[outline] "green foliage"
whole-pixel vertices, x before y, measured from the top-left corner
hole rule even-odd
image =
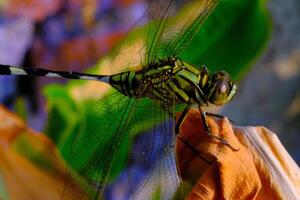
[[[86,177],[97,174],[104,180],[104,174],[110,169],[110,175],[109,179],[116,177],[125,166],[127,154],[132,142],[132,138],[136,135],[152,128],[162,122],[156,115],[157,111],[162,112],[151,108],[158,108],[148,99],[142,100],[139,104],[138,109],[130,109],[135,103],[122,95],[100,99],[96,103],[92,100],[81,101],[72,99],[69,88],[76,87],[73,82],[64,87],[56,85],[48,86],[45,90],[45,94],[48,102],[49,116],[46,131],[48,135],[57,145],[65,158],[78,173]],[[263,1],[257,0],[250,1],[230,0],[223,0],[205,23],[191,43],[180,55],[183,60],[197,65],[206,64],[211,71],[223,69],[227,70],[236,79],[240,77],[249,67],[265,46],[270,34],[270,21]],[[121,118],[130,116],[130,120],[120,124]],[[72,148],[72,154],[69,153]]]
[[[63,87],[59,85],[49,85],[45,90],[45,94],[47,98],[47,103],[49,108],[48,117],[48,123],[46,127],[45,132],[48,136],[50,138],[57,144],[59,148],[64,148],[66,142],[74,133],[78,127],[78,124],[81,119],[82,113],[81,106],[71,98],[67,88]]]
[[[193,187],[192,187],[191,183],[190,183],[187,181],[181,181],[181,182],[178,188],[177,189],[176,193],[174,195],[173,200],[176,200],[185,199],[185,198],[191,191]]]
[[[271,24],[264,0],[241,1],[239,0],[222,0],[200,30],[191,43],[180,55],[181,58],[198,66],[204,64],[212,71],[225,70],[230,73],[235,80],[240,78],[249,68],[254,61],[262,51],[266,45],[271,32]]]
[[[25,121],[27,120],[28,116],[28,114],[26,110],[26,103],[24,98],[17,98],[15,104],[15,111],[18,115],[19,116]]]

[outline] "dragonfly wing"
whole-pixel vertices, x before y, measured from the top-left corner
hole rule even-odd
[[[66,180],[65,189],[62,195],[62,199],[67,199],[70,194],[68,189],[73,180],[82,187],[83,191],[81,194],[78,194],[78,199],[96,199],[102,196],[104,188],[110,180],[119,170],[115,168],[125,163],[125,159],[123,156],[123,161],[119,160],[120,151],[126,151],[126,142],[128,142],[128,136],[124,130],[129,122],[136,106],[136,100],[126,97],[119,93],[115,93],[114,95],[110,95],[92,104],[89,109],[87,109],[86,114],[83,118],[83,123],[72,145],[69,158],[67,158],[68,165],[68,169],[66,173]]]
[[[148,163],[148,171],[146,175],[143,179],[139,181],[139,184],[136,188],[132,193],[133,199],[172,199],[179,185],[180,179],[177,172],[176,163],[174,152],[174,135],[172,129],[174,121],[170,120],[156,127],[147,137],[147,141],[153,146],[145,151],[145,149],[140,156],[146,156],[142,160],[144,164]],[[138,152],[139,148],[137,148],[136,153]]]
[[[136,110],[137,116],[133,115],[132,119],[138,126],[132,128],[141,129],[138,127],[149,127],[150,124],[153,128],[149,131],[133,136],[133,144],[128,154],[127,167],[119,178],[115,183],[108,187],[106,199],[116,199],[116,194],[121,190],[123,194],[122,199],[171,199],[175,193],[179,184],[180,180],[177,173],[176,164],[174,153],[174,138],[175,136],[173,132],[174,122],[173,118],[158,104],[139,102]],[[151,116],[148,121],[147,121],[139,117],[141,112],[154,117],[153,121]],[[141,133],[141,130],[135,130],[136,133]]]
[[[159,49],[159,57],[166,59],[170,57],[175,57],[190,43],[194,36],[199,30],[211,12],[213,11],[219,0],[195,0],[193,1],[186,1],[181,7],[178,14],[172,18],[169,19],[170,21],[164,31]]]
[[[187,46],[219,1],[220,0],[190,0],[184,1],[166,0],[168,1],[151,2],[148,8],[144,14],[136,23],[132,29],[130,30],[125,38],[115,50],[112,54],[112,61],[110,67],[112,74],[123,71],[134,70],[134,71],[149,67],[160,59],[167,60],[171,57],[175,57]]]
[[[159,46],[166,29],[169,25],[169,17],[170,17],[176,13],[176,1],[172,0],[166,0],[168,1],[163,1],[159,4],[157,3],[151,7],[150,11],[151,19],[152,21],[149,22],[145,30],[146,42],[146,52],[143,65],[148,66],[155,62],[157,59],[157,55]]]
[[[67,199],[71,194],[69,189],[74,182],[80,185],[83,192],[77,195],[79,199],[94,199],[106,197],[115,181],[118,177],[122,176],[122,171],[129,165],[126,175],[126,182],[128,193],[128,197],[139,197],[147,195],[151,195],[149,191],[157,192],[158,188],[151,184],[155,183],[160,186],[159,194],[170,196],[176,189],[178,182],[178,176],[176,170],[176,165],[173,146],[174,145],[173,120],[169,115],[169,113],[158,104],[149,99],[137,100],[129,98],[118,93],[103,98],[90,106],[86,112],[86,116],[83,117],[84,121],[78,134],[75,139],[70,152],[70,156],[67,160],[69,164],[66,176],[66,183],[62,198]],[[136,145],[130,148],[136,135],[152,128],[156,127],[148,137],[146,136],[146,144]],[[139,176],[135,169],[131,167],[135,158],[140,167],[146,164],[148,169],[143,171],[143,177]]]
[[[168,18],[176,13],[177,8],[177,4],[175,0],[167,0],[165,1],[155,1],[149,2],[149,6],[142,16],[133,26],[128,32],[126,36],[115,49],[111,54],[112,61],[110,65],[110,73],[112,74],[124,71],[133,70],[135,71],[147,67],[156,60],[157,56],[157,50],[156,50],[161,42],[165,29],[168,25],[169,22]]]
[[[175,122],[173,116],[175,109],[174,102],[167,104],[160,102],[159,105],[155,103],[150,112],[154,112],[156,120],[154,122],[152,132],[144,134],[139,137],[144,138],[144,143],[135,146],[132,152],[140,158],[139,162],[147,166],[148,170],[146,176],[141,180],[139,182],[138,186],[132,192],[133,199],[172,199],[179,185],[180,179],[177,172],[176,162],[174,153],[175,141],[175,136],[174,132]],[[167,91],[163,89],[159,91],[163,97],[166,97],[175,101],[175,95],[173,90]],[[164,80],[160,80],[161,88],[164,88]],[[136,173],[129,171],[129,178]],[[138,108],[144,110],[142,106]],[[164,91],[168,94],[167,97]]]

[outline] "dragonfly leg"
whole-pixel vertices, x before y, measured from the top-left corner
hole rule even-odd
[[[223,117],[224,119],[224,116],[219,114],[208,112],[206,112],[206,115],[211,116],[222,119]],[[234,123],[234,121],[228,118],[231,123]]]
[[[194,148],[194,146],[189,143],[186,139],[179,135],[176,136],[187,146],[187,147],[201,159],[209,165],[214,164],[210,161],[209,161],[204,157],[200,154],[198,150]]]
[[[179,118],[176,124],[175,131],[176,136],[184,143],[187,147],[201,159],[205,162],[210,165],[213,163],[209,161],[203,157],[197,149],[184,138],[180,135],[179,134],[181,126],[183,123],[191,107],[191,105],[187,105],[179,117]]]
[[[180,129],[187,115],[187,114],[189,111],[191,107],[191,105],[187,105],[183,111],[180,115],[176,124],[175,129],[175,134],[178,135],[180,131]]]
[[[239,151],[239,148],[236,148],[231,145],[227,140],[221,137],[214,135],[211,131],[209,127],[207,122],[206,117],[207,116],[205,111],[199,106],[199,110],[201,114],[202,119],[204,128],[206,131],[206,132],[210,137],[215,138],[219,140],[224,144],[228,146],[235,151]]]

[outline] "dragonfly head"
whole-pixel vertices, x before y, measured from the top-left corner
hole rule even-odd
[[[223,105],[230,101],[235,94],[236,94],[237,88],[236,84],[232,81],[229,75],[229,74],[224,71],[222,71],[212,74],[209,86],[207,91],[208,93],[208,98],[209,102],[215,105]]]

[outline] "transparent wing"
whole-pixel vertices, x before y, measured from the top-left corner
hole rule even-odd
[[[164,26],[159,27],[161,28],[158,35],[152,38],[148,36],[147,44],[147,48],[146,52],[149,57],[147,60],[149,65],[158,61],[159,60],[163,60],[168,61],[172,57],[177,57],[180,52],[188,45],[194,36],[198,31],[207,18],[219,1],[220,0],[187,0],[183,1],[172,1],[168,7],[168,13],[163,22]]]
[[[173,145],[174,140],[173,127],[173,120],[169,117],[169,113],[158,104],[149,99],[139,100],[131,99],[115,92],[114,94],[106,97],[93,104],[86,112],[85,120],[72,146],[71,155],[68,161],[69,165],[67,173],[65,189],[62,198],[66,199],[72,195],[68,189],[75,182],[81,186],[83,192],[77,195],[76,199],[97,199],[106,197],[107,189],[111,189],[110,185],[114,183],[115,179],[122,175],[121,171],[127,166],[129,166],[126,176],[126,180],[128,191],[128,197],[132,198],[150,195],[150,191],[154,192],[159,188],[153,188],[152,184],[154,180],[160,187],[160,193],[166,195],[171,195],[171,191],[175,191],[178,183]],[[152,128],[156,126],[150,135],[146,135],[146,139],[143,144],[135,144],[132,148],[128,149],[136,135]],[[143,176],[139,176],[134,168],[130,168],[133,164],[134,159],[139,167],[147,165],[143,172]],[[158,127],[155,125],[164,123]],[[146,189],[149,193],[144,193]]]
[[[165,1],[153,1],[148,5],[146,10],[143,15],[134,25],[129,31],[126,36],[115,50],[111,53],[112,61],[110,65],[111,74],[129,70],[138,70],[148,66],[151,62],[155,56],[155,50],[161,40],[162,34],[166,25],[168,16],[172,14],[174,10],[175,1],[171,0],[167,0]]]
[[[178,187],[180,180],[177,171],[174,150],[175,137],[174,130],[175,121],[172,114],[174,113],[174,101],[167,105],[162,102],[158,102],[161,104],[155,104],[154,108],[149,112],[154,112],[156,121],[153,125],[153,130],[136,138],[136,144],[132,150],[132,154],[139,158],[138,161],[141,166],[145,166],[147,168],[147,172],[144,177],[139,180],[136,180],[136,174],[135,170],[128,169],[128,177],[129,183],[139,182],[131,191],[131,196],[135,199],[172,199]],[[170,98],[171,99],[175,100],[175,96],[172,90],[170,91],[162,90],[160,93],[167,92]],[[161,88],[163,88],[164,81],[160,80]],[[140,120],[136,120],[138,124]],[[134,185],[133,183],[128,185]]]
[[[160,186],[161,193],[170,192],[172,187],[172,191],[176,190],[178,179],[173,153],[174,149],[172,145],[173,141],[172,122],[165,110],[162,109],[160,105],[149,101],[139,101],[131,119],[135,123],[129,126],[130,132],[135,134],[130,136],[129,141],[134,141],[128,153],[126,168],[113,183],[108,186],[105,190],[105,199],[152,199],[150,198],[155,192],[153,182],[153,176],[155,174],[156,186]],[[148,130],[150,126],[153,130],[144,133],[144,129]],[[160,125],[164,120],[169,120],[161,125]],[[168,169],[168,174],[162,171]],[[143,114],[147,111],[147,115]]]
[[[133,199],[172,199],[178,187],[180,180],[177,173],[175,157],[174,152],[174,135],[172,129],[173,125],[173,121],[171,120],[157,126],[156,126],[154,130],[146,136],[152,147],[142,151],[142,149],[137,148],[135,152],[142,152],[140,156],[144,156],[143,160],[144,164],[148,164],[148,169],[147,173],[132,192]],[[129,175],[129,177],[136,173],[132,172]],[[149,157],[152,159],[145,159]]]
[[[197,32],[205,20],[212,11],[218,2],[218,0],[188,0],[184,1],[166,0],[168,1],[152,2],[147,10],[139,20],[121,43],[119,47],[113,52],[113,61],[111,64],[111,73],[115,73],[128,70],[139,70],[143,68],[151,67],[159,59],[168,60],[168,58],[177,56],[189,43]],[[147,23],[145,26],[141,25]]]
[[[164,4],[159,5],[155,4],[155,5],[151,7],[151,11],[150,15],[155,17],[151,17],[151,20],[145,30],[146,32],[145,37],[146,35],[146,53],[143,62],[143,66],[146,67],[150,67],[157,60],[157,56],[158,50],[159,49],[164,35],[170,22],[169,18],[174,15],[175,15],[177,8],[177,2],[173,0],[169,0],[167,1],[163,1]],[[158,18],[155,16],[158,15]]]
[[[168,195],[169,196],[174,195],[174,192],[177,188],[179,180],[176,170],[176,163],[174,159],[173,136],[174,136],[171,128],[173,121],[168,121],[159,125],[154,126],[156,122],[150,120],[154,127],[145,133],[134,136],[133,144],[129,153],[127,163],[128,168],[122,173],[115,183],[109,186],[105,193],[107,199],[115,199],[118,197],[122,199],[153,199],[153,197],[159,190],[160,194],[164,196]],[[168,120],[168,114],[157,104],[154,106],[145,106],[142,108],[138,105],[137,112],[144,111],[150,108],[149,113],[155,113],[157,120],[161,121]],[[134,121],[141,126],[147,126],[147,122],[133,117]],[[169,198],[159,198],[162,199],[171,199]]]
[[[171,199],[177,189],[179,178],[177,173],[174,152],[174,121],[167,110],[159,104],[148,101],[139,101],[136,110],[132,117],[132,121],[134,121],[136,125],[131,127],[131,129],[135,129],[135,133],[142,133],[144,134],[133,135],[132,138],[133,144],[130,149],[128,156],[127,164],[128,168],[123,173],[117,182],[110,187],[107,194],[107,199],[116,199],[121,190],[123,194],[122,199],[152,199],[159,196],[159,199]],[[152,127],[150,131],[144,132],[140,127],[148,129],[148,127]]]
[[[66,199],[70,196],[68,188],[72,182],[72,180],[81,186],[84,192],[78,195],[78,199],[96,199],[101,197],[104,187],[118,171],[117,167],[125,163],[123,156],[123,161],[118,159],[121,151],[126,151],[126,143],[128,140],[125,129],[129,122],[136,105],[136,100],[124,96],[118,93],[116,93],[98,101],[90,106],[90,108],[86,110],[86,115],[83,117],[84,121],[77,136],[76,137],[71,150],[69,159],[67,161],[69,165],[66,175],[66,181],[64,193],[62,194],[62,198]]]
[[[188,0],[184,4],[180,5],[180,9],[178,14],[172,18],[170,18],[170,21],[165,29],[166,29],[163,34],[160,47],[158,50],[159,57],[166,59],[170,57],[175,57],[188,45],[195,35],[199,30],[211,12],[213,11],[219,0],[196,0],[192,1]]]

